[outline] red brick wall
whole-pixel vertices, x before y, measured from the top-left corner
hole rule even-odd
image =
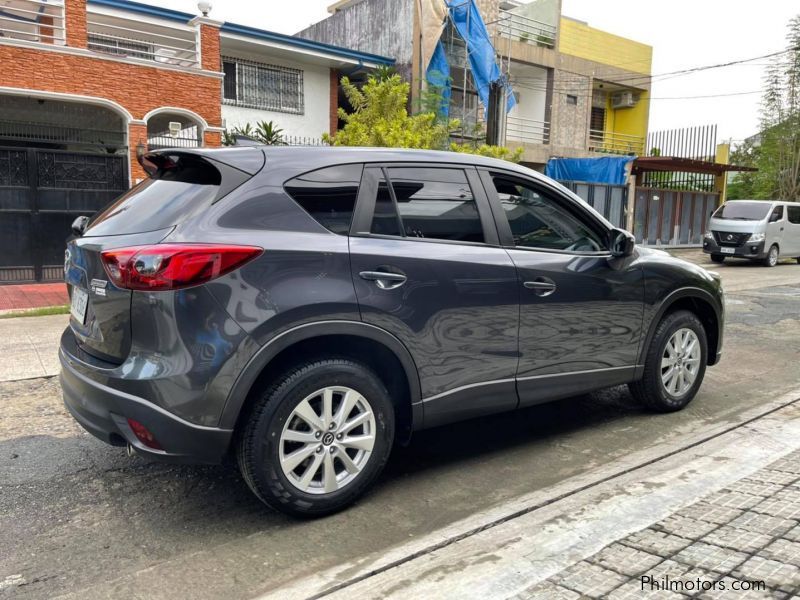
[[[329,117],[330,121],[329,128],[329,133],[334,136],[338,128],[338,97],[339,75],[338,71],[335,69],[330,69],[330,82],[329,101],[330,105],[329,112]]]
[[[170,70],[100,59],[0,45],[0,62],[3,66],[0,76],[0,85],[12,87],[93,96],[112,100],[122,105],[132,114],[134,119],[142,119],[146,113],[156,108],[167,106],[179,107],[194,111],[204,118],[210,126],[221,126],[221,79]]]
[[[201,51],[201,65],[204,70],[221,71],[220,43],[219,32],[218,27],[205,24],[200,24]]]
[[[67,46],[87,48],[86,0],[65,0],[65,21]]]
[[[137,157],[137,146],[140,142],[146,145],[147,141],[147,125],[131,124],[128,131],[129,155],[129,159],[131,170],[131,178],[130,185],[133,186],[137,180],[145,179],[147,175],[139,163]]]

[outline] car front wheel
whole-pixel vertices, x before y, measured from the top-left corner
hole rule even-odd
[[[650,343],[645,360],[644,374],[641,380],[628,384],[632,395],[644,405],[652,410],[660,412],[672,412],[684,408],[695,396],[702,383],[707,361],[707,340],[704,327],[694,313],[684,310],[679,310],[665,316],[659,324]]]
[[[777,265],[779,258],[779,250],[776,245],[772,245],[769,250],[767,255],[764,259],[764,265],[768,267],[773,267]]]
[[[341,510],[352,503],[368,489],[385,465],[392,446],[394,431],[394,409],[385,385],[368,367],[352,360],[336,358],[316,361],[296,368],[282,377],[260,395],[239,437],[237,450],[239,466],[245,480],[253,492],[270,507],[295,516],[321,516]]]

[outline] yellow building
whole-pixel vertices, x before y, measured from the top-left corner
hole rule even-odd
[[[592,150],[619,153],[643,153],[649,118],[649,99],[653,47],[594,28],[586,23],[561,16],[560,21],[559,52],[565,57],[572,57],[577,60],[567,60],[565,65],[576,74],[591,77],[591,103],[589,133],[589,146]]]

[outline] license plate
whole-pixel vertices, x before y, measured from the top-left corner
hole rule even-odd
[[[73,292],[71,300],[70,312],[73,318],[82,325],[84,324],[87,306],[88,304],[88,292],[78,288],[73,288]]]
[[[724,254],[735,254],[735,248],[729,247],[720,247],[720,252]]]

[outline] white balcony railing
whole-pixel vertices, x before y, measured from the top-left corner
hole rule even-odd
[[[94,51],[112,55],[117,57],[138,59],[187,68],[197,67],[199,63],[198,51],[195,30],[189,27],[183,28],[149,24],[113,17],[103,14],[90,12],[87,16],[88,48]]]
[[[633,155],[642,155],[644,151],[645,140],[643,136],[632,135],[591,129],[589,137],[589,150],[602,153]]]
[[[556,33],[556,27],[552,25],[538,21],[534,19],[508,11],[501,10],[498,25],[498,31],[501,36],[514,40],[551,48],[555,47]]]
[[[0,41],[9,39],[60,45],[65,44],[65,24],[63,0],[5,0],[0,3]]]
[[[506,123],[506,140],[525,143],[540,144],[549,144],[550,126],[549,122],[513,116],[508,116]]]

